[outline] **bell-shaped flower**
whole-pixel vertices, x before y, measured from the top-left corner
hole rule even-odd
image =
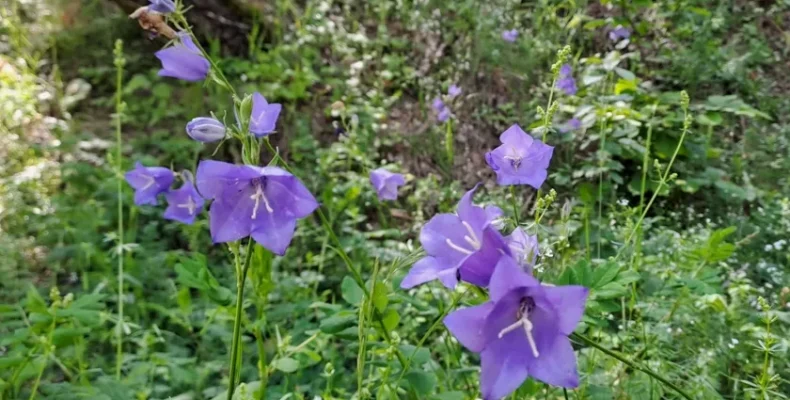
[[[610,40],[616,42],[622,39],[629,39],[631,34],[630,30],[626,28],[619,24],[615,29],[611,30],[608,35]]]
[[[202,54],[192,40],[191,36],[185,32],[178,33],[179,40],[175,42],[173,46],[166,48],[155,53],[156,57],[162,62],[162,68],[158,73],[159,76],[171,77],[187,81],[199,81],[206,78],[210,69],[210,63]]]
[[[444,323],[450,332],[470,351],[480,353],[481,363],[481,392],[485,400],[497,400],[505,397],[520,387],[528,377],[556,386],[575,389],[579,383],[575,354],[568,336],[573,332],[583,316],[588,289],[581,286],[544,286],[529,274],[523,271],[512,258],[502,256],[491,278],[489,287],[490,301],[481,305],[458,310],[445,317]]]
[[[518,30],[514,29],[513,29],[502,32],[502,36],[503,40],[512,43],[516,41],[519,35],[519,34]]]
[[[432,108],[438,113],[445,109],[446,107],[445,103],[443,101],[440,97],[436,97],[432,102]]]
[[[162,14],[166,14],[174,12],[176,9],[175,1],[171,0],[149,0],[148,10]]]
[[[198,117],[191,120],[186,126],[186,132],[194,140],[205,143],[218,141],[225,137],[226,129],[223,123],[214,118],[206,117]]]
[[[531,236],[527,234],[521,227],[517,227],[510,235],[506,237],[506,241],[513,255],[513,257],[517,262],[526,272],[531,273],[539,255],[539,245],[537,235]]]
[[[401,283],[401,288],[408,289],[432,280],[439,279],[447,288],[454,288],[460,279],[479,286],[486,286],[498,259],[504,254],[510,255],[510,250],[502,236],[491,223],[502,215],[501,210],[493,206],[485,208],[474,205],[471,201],[477,186],[465,194],[460,201],[455,214],[444,213],[435,215],[421,230],[420,241],[428,256],[416,262]]]
[[[197,215],[203,210],[204,200],[197,191],[191,178],[191,174],[185,174],[187,177],[182,185],[179,189],[168,191],[165,195],[168,205],[163,215],[165,219],[178,221],[189,225],[193,224]]]
[[[398,195],[398,187],[405,184],[405,177],[401,174],[391,172],[383,168],[379,168],[370,172],[370,180],[377,193],[378,198],[382,200],[396,200]]]
[[[270,133],[274,132],[277,121],[282,108],[281,104],[269,104],[263,95],[257,92],[253,94],[252,101],[252,112],[250,118],[249,131],[255,136],[259,138],[269,135]]]
[[[565,64],[560,67],[559,76],[556,85],[557,88],[561,90],[568,95],[575,95],[577,92],[577,88],[575,79],[573,78],[571,65]]]
[[[509,128],[500,136],[500,140],[503,144],[486,154],[486,161],[495,172],[497,176],[497,183],[501,185],[519,185],[526,184],[538,189],[547,178],[547,171],[553,152],[554,147],[545,144],[523,131],[519,125],[515,124]]]
[[[579,119],[574,117],[570,119],[558,127],[559,131],[562,133],[566,133],[580,129],[581,129],[582,125],[582,123]]]
[[[462,89],[458,86],[454,84],[448,88],[448,97],[452,99],[456,97],[462,93]]]
[[[173,182],[174,178],[174,174],[170,169],[162,167],[145,167],[139,162],[137,162],[134,169],[125,174],[126,181],[135,189],[134,201],[136,205],[157,205],[157,197],[159,194],[167,191]]]
[[[318,207],[318,203],[301,181],[287,171],[277,167],[261,167],[246,165],[236,165],[218,161],[202,160],[197,168],[196,183],[199,191],[205,198],[214,200],[210,207],[209,216],[209,226],[213,242],[218,243],[234,241],[250,236],[262,246],[279,255],[284,254],[294,234],[297,219],[306,217]]]

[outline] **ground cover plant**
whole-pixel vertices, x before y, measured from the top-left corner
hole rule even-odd
[[[787,2],[448,1],[109,1],[10,0],[0,13],[0,275],[0,399],[51,399],[781,399],[790,396],[790,250],[790,136],[787,65],[790,6]]]

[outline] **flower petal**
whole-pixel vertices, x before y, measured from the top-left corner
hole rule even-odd
[[[465,347],[471,351],[479,353],[485,348],[487,341],[483,334],[483,330],[486,318],[494,307],[494,302],[488,302],[477,306],[460,309],[449,314],[444,318],[443,323],[458,341]]]
[[[402,281],[400,285],[402,289],[409,289],[421,284],[437,279],[440,279],[445,286],[450,289],[454,289],[457,283],[456,273],[457,269],[452,266],[448,267],[435,257],[427,256],[416,262]]]
[[[500,258],[510,258],[511,255],[510,250],[500,232],[494,226],[488,226],[483,231],[481,248],[462,261],[459,267],[461,280],[483,287],[488,286],[492,275]]]
[[[253,167],[247,167],[219,161],[209,160],[203,160],[198,166],[196,174],[196,186],[202,197],[209,199],[220,198],[226,191],[230,194],[236,193],[246,187],[250,186],[250,180],[256,178],[263,176],[264,173]]]
[[[558,286],[554,287],[548,286],[543,286],[543,295],[546,300],[551,303],[556,313],[558,319],[559,329],[562,334],[569,335],[573,332],[583,316],[585,308],[585,303],[589,292],[588,288],[581,286],[572,285],[568,286]]]
[[[255,227],[251,234],[253,239],[262,246],[278,255],[283,255],[287,249],[294,235],[296,224],[296,219],[292,219],[275,223],[271,218],[263,217],[261,221],[256,223]],[[260,213],[258,218],[261,218]]]
[[[423,227],[420,234],[420,241],[428,255],[440,258],[453,266],[457,266],[461,261],[476,250],[464,238],[468,235],[468,231],[459,217],[453,214],[437,214],[427,223]]]
[[[506,335],[501,339],[492,342],[481,352],[481,392],[485,400],[499,400],[510,394],[520,387],[528,376],[528,367],[525,356],[530,350],[525,340],[523,331],[518,330]]]
[[[522,288],[539,287],[540,283],[533,277],[525,272],[516,262],[512,257],[501,257],[498,262],[489,282],[489,293],[492,301],[498,301],[515,289]]]
[[[254,206],[254,201],[252,200],[253,190],[250,185],[234,194],[227,194],[223,197],[219,197],[211,204],[209,213],[211,237],[214,243],[220,243],[238,240],[250,235],[252,228],[252,221],[251,217]]]
[[[540,353],[539,357],[535,358],[531,358],[528,369],[530,376],[547,384],[567,388],[576,388],[579,384],[579,379],[576,362],[576,357],[570,341],[566,336],[560,335],[553,336],[553,340],[545,341],[536,333],[535,339],[537,343]]]

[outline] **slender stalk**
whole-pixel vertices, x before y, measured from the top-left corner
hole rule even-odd
[[[117,260],[118,264],[117,269],[118,293],[118,320],[116,328],[116,379],[120,381],[123,361],[123,341],[124,307],[124,260],[123,247],[124,243],[123,208],[123,200],[122,193],[123,189],[122,172],[122,116],[123,110],[122,93],[123,67],[125,63],[123,56],[123,42],[119,39],[115,44],[116,87],[115,106],[116,154],[117,201],[118,207],[117,212],[118,216],[117,227]]]
[[[603,180],[604,157],[606,142],[606,120],[605,116],[601,118],[600,129],[600,135],[601,139],[598,157],[599,157],[599,171],[598,194],[597,198],[598,206],[597,225],[598,230],[597,249],[597,258],[601,259],[602,225],[602,212]]]
[[[663,187],[667,183],[670,172],[690,127],[690,123],[687,106],[684,110],[684,123],[682,133],[671,158],[664,172],[659,181],[657,189],[655,190],[648,203],[642,212],[639,219],[621,248],[616,255],[615,260],[619,259],[624,250],[634,237],[645,218],[647,213]]]
[[[509,189],[511,197],[511,202],[513,210],[516,227],[520,226],[520,217],[519,208],[517,204],[516,195],[515,190],[513,185],[509,185]]]
[[[648,368],[633,362],[621,355],[600,345],[596,342],[586,337],[586,336],[575,333],[571,335],[572,339],[582,342],[625,364],[634,369],[643,372],[659,381],[674,391],[687,400],[693,400],[692,397],[667,379]]]
[[[239,272],[237,269],[237,300],[234,318],[234,325],[231,349],[230,370],[227,400],[231,400],[236,386],[238,370],[238,363],[240,343],[241,325],[243,306],[243,297],[245,284],[248,270],[250,265],[252,250],[252,239],[250,238],[248,244],[244,264]],[[236,259],[238,264],[239,254],[236,254]]]
[[[335,246],[330,246],[341,258],[357,284],[363,291],[364,297],[370,299],[371,295],[370,291],[365,284],[360,272],[354,266],[350,258],[342,248],[342,244],[332,228],[328,219],[320,207],[316,211],[321,223],[327,234]],[[387,343],[391,343],[391,336],[385,328],[381,314],[376,310],[374,310],[374,316],[382,329],[380,331]],[[396,348],[396,355],[402,367],[406,364],[406,360],[400,351]],[[268,140],[264,140],[263,142],[271,154],[277,154],[276,151]],[[289,172],[294,173],[288,165],[283,159],[280,159],[280,165]]]
[[[445,143],[445,149],[448,162],[448,166],[451,168],[453,167],[454,155],[454,142],[452,125],[451,118],[446,122]]]

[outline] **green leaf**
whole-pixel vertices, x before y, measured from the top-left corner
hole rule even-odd
[[[335,334],[357,323],[358,318],[356,314],[350,311],[343,311],[324,319],[320,323],[319,328],[322,332],[330,334]]]
[[[379,312],[383,312],[386,308],[388,303],[388,286],[382,282],[376,282],[374,286],[373,300],[373,304]]]
[[[387,331],[391,331],[395,329],[400,321],[400,317],[398,313],[393,309],[389,309],[385,314],[382,319],[384,327]]]
[[[420,395],[426,395],[432,392],[437,383],[437,377],[433,374],[422,371],[411,371],[405,375],[405,379],[414,390]]]
[[[594,289],[600,288],[612,281],[617,275],[619,271],[619,266],[614,262],[608,262],[603,265],[596,268],[593,272],[592,283],[590,287]]]
[[[437,400],[464,400],[465,396],[463,392],[457,391],[453,391],[451,392],[446,392],[433,396],[432,399]]]
[[[592,281],[592,273],[591,268],[587,260],[581,260],[571,268],[570,283],[580,285],[587,287],[591,287]]]
[[[341,295],[346,302],[353,305],[358,306],[361,302],[364,296],[364,292],[350,276],[345,276],[342,281],[341,286]]]
[[[595,298],[599,300],[604,299],[608,299],[621,297],[628,293],[628,288],[617,282],[610,282],[609,284],[605,285],[599,289],[592,292]]]
[[[299,369],[299,362],[291,357],[286,357],[276,359],[272,362],[272,366],[276,369],[286,373],[293,373]]]

